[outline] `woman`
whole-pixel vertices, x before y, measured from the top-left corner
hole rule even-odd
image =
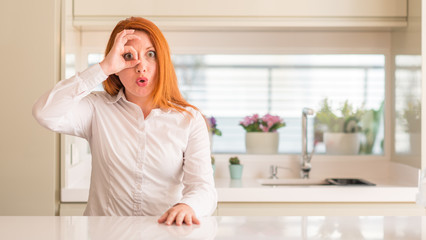
[[[41,97],[33,107],[33,114],[40,124],[51,130],[88,139],[92,153],[92,171],[89,198],[84,215],[161,215],[157,222],[177,225],[199,223],[198,217],[210,215],[216,208],[216,194],[210,160],[208,129],[202,114],[193,106],[187,103],[180,94],[174,69],[172,64],[168,45],[163,35],[156,25],[144,18],[132,17],[118,23],[112,32],[105,53],[105,57],[103,61],[68,79],[61,81],[50,91]],[[104,85],[105,92],[91,92],[100,82]]]

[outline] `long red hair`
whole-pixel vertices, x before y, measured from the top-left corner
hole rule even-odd
[[[175,109],[181,112],[187,112],[184,107],[190,106],[191,107],[198,110],[196,107],[188,103],[182,96],[178,87],[177,77],[171,59],[169,46],[164,36],[160,30],[155,24],[148,20],[140,17],[131,17],[119,22],[113,30],[110,36],[105,52],[105,56],[109,53],[114,43],[115,38],[118,33],[125,29],[131,29],[143,31],[148,35],[156,51],[157,65],[157,77],[156,85],[151,93],[152,105],[164,109]],[[106,92],[113,96],[117,95],[119,91],[123,86],[118,76],[112,73],[103,83],[104,88]]]

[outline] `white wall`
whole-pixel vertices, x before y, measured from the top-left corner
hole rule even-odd
[[[0,78],[2,90],[0,105],[1,112],[0,125],[1,132],[0,153],[0,215],[53,215],[57,212],[58,200],[58,168],[58,139],[57,135],[42,128],[34,119],[31,114],[31,109],[34,102],[41,94],[51,88],[58,79],[59,73],[59,54],[60,0],[44,0],[40,1],[24,0],[22,1],[2,1],[0,5],[1,13],[0,64],[2,73]]]

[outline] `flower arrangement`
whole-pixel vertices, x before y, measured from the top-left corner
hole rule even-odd
[[[217,123],[216,119],[212,116],[212,117],[207,118],[208,126],[209,126],[209,130],[213,135],[222,136],[222,132],[217,128]]]
[[[275,132],[280,128],[286,126],[286,124],[283,119],[278,116],[267,114],[260,118],[258,114],[255,114],[251,116],[246,116],[240,123],[239,125],[243,127],[247,132]]]

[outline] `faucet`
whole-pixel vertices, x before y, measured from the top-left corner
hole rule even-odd
[[[271,165],[270,168],[270,172],[271,176],[268,178],[273,179],[278,179],[278,168],[285,169],[290,170],[288,171],[293,172],[291,168],[287,167],[284,167],[276,165]]]
[[[314,113],[313,109],[307,108],[303,108],[302,115],[302,142],[301,171],[301,177],[304,178],[309,178],[309,173],[311,169],[311,165],[310,163],[314,150],[309,154],[308,155],[307,144],[307,116],[309,115],[313,115]],[[315,150],[315,145],[314,148]]]

